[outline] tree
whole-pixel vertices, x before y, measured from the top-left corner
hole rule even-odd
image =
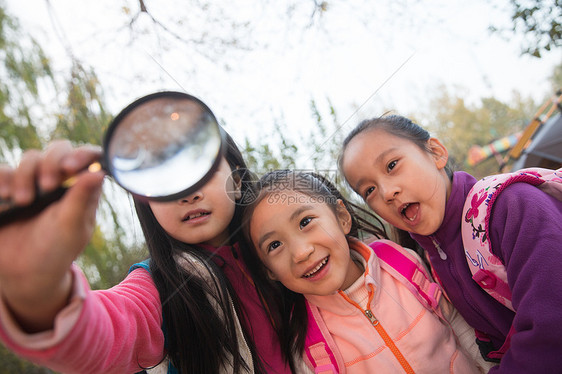
[[[270,139],[276,139],[275,145],[265,141],[261,138],[255,140],[251,140],[246,136],[244,140],[244,146],[240,148],[243,149],[249,169],[254,171],[259,175],[271,170],[292,168],[296,167],[295,160],[298,148],[293,139],[286,137],[286,127],[283,121],[277,120],[274,124],[272,131],[270,134]]]
[[[544,52],[550,51],[562,46],[562,0],[510,0],[512,27],[507,29],[496,26],[490,26],[491,32],[508,32],[514,34],[522,34],[525,40],[522,45],[522,53],[531,55],[540,58]]]
[[[343,140],[343,136],[335,109],[331,102],[327,100],[329,121],[323,116],[316,100],[310,100],[310,111],[315,123],[308,131],[304,131],[289,137],[286,131],[287,127],[283,119],[275,121],[271,136],[251,140],[246,136],[244,143],[244,152],[250,169],[256,171],[259,176],[268,171],[276,169],[297,169],[311,171],[316,171],[327,177],[340,188],[345,188],[345,184],[338,174],[336,161],[338,157]]]
[[[331,102],[327,98],[327,116],[323,115],[316,100],[310,100],[310,107],[311,115],[315,122],[308,132],[300,132],[301,135],[295,138],[288,137],[285,132],[286,127],[283,121],[276,121],[273,133],[266,137],[261,137],[255,140],[245,139],[244,153],[250,170],[257,171],[257,178],[269,171],[277,169],[291,169],[309,172],[315,172],[323,176],[335,185],[345,198],[360,207],[368,211],[369,209],[364,202],[347,184],[338,171],[337,162],[343,142],[344,134],[335,109]],[[370,222],[372,217],[368,217],[360,211],[355,213]],[[385,226],[386,233],[390,233],[390,228]],[[380,223],[372,222],[376,225]]]
[[[462,97],[452,95],[443,88],[432,100],[429,107],[429,114],[422,114],[416,115],[423,120],[420,124],[428,129],[445,144],[449,151],[451,162],[455,170],[464,170],[478,177],[482,177],[486,175],[497,173],[499,169],[499,165],[496,159],[492,158],[473,167],[466,164],[469,148],[474,145],[484,146],[495,140],[515,133],[523,129],[532,117],[538,106],[532,99],[523,98],[515,92],[511,103],[506,103],[492,97],[480,99],[479,103],[468,105]]]
[[[33,115],[32,110],[33,104],[39,101],[40,81],[52,79],[52,73],[48,65],[48,60],[37,43],[32,39],[22,37],[18,29],[18,24],[5,13],[4,9],[0,7],[0,50],[2,65],[0,65],[0,74],[2,78],[0,82],[0,161],[10,161],[14,156],[10,151],[17,148],[41,147],[42,144],[36,123],[32,121]]]

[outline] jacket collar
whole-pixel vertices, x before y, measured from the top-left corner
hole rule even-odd
[[[364,273],[346,290],[342,291],[354,299],[358,298],[366,301],[368,297],[369,284],[373,285],[374,293],[373,302],[376,303],[378,292],[377,284],[380,284],[380,264],[372,249],[368,246],[355,238],[348,238],[352,259],[361,262],[365,268]],[[331,295],[322,296],[314,295],[305,295],[305,298],[311,303],[315,305],[322,310],[325,310],[338,315],[349,315],[351,311],[357,311],[357,308],[351,304],[338,292]]]

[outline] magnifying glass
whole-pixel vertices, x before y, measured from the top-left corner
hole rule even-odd
[[[213,175],[219,166],[225,144],[223,131],[209,107],[199,99],[186,93],[171,91],[163,91],[144,96],[131,103],[118,114],[108,127],[103,140],[103,156],[99,163],[90,167],[101,167],[119,185],[132,194],[154,200],[169,201],[191,194],[203,186]],[[61,197],[72,182],[71,177],[59,189],[40,196],[29,206],[14,206],[8,202],[0,205],[0,225],[18,219],[30,217]]]

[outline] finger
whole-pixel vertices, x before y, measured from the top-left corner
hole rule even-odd
[[[102,157],[102,148],[98,146],[92,145],[84,145],[77,148],[70,154],[66,154],[62,160],[61,165],[67,176],[73,175],[80,171],[85,169],[89,165],[96,161],[99,161]]]
[[[104,172],[89,172],[87,173],[81,173],[77,178],[76,182],[72,187],[68,189],[60,203],[65,205],[59,209],[59,217],[64,227],[68,227],[68,232],[73,232],[73,235],[84,235],[86,242],[91,233],[95,223],[95,215],[101,194],[104,175]]]
[[[61,162],[67,154],[71,153],[73,149],[69,140],[57,140],[49,144],[43,153],[42,159],[39,165],[39,187],[41,191],[51,191],[60,185],[63,180],[63,172],[61,166]]]
[[[13,202],[17,205],[25,205],[31,203],[35,197],[36,189],[36,182],[38,166],[41,156],[40,152],[37,150],[29,150],[24,153],[18,167],[17,168],[13,177],[13,181],[12,185],[13,191]]]

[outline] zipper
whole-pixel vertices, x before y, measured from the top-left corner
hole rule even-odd
[[[242,321],[240,321],[240,318],[236,312],[236,310],[233,302],[229,295],[228,295],[230,302],[230,304],[234,313],[235,318],[237,319],[238,323],[235,322],[235,327],[240,336],[242,341],[242,346],[241,348],[250,354],[250,361],[251,362],[247,363],[253,373],[253,360],[252,353],[247,342],[243,332]],[[243,360],[244,360],[244,355],[241,351],[240,354],[241,355]]]
[[[456,287],[460,292],[465,303],[473,310],[475,314],[480,315],[481,313],[480,309],[476,307],[473,301],[473,297],[465,292],[465,287],[463,287],[459,280],[463,278],[460,276],[458,269],[454,266],[454,262],[450,261],[448,264],[449,273],[452,279],[455,279],[457,285]],[[447,260],[448,256],[442,249],[437,241],[434,236],[430,235],[429,237],[437,250],[440,257],[443,261]],[[439,277],[435,277],[439,280],[438,281],[442,286],[443,290],[445,290]],[[433,272],[436,276],[436,272],[432,265]],[[446,299],[449,299],[448,295]],[[451,303],[453,302],[449,300]]]
[[[354,301],[349,298],[350,297],[340,290],[339,293],[350,303],[357,308],[362,311],[366,318],[368,318],[372,325],[383,340],[385,344],[390,350],[398,361],[406,373],[411,374],[416,374],[412,368],[409,364],[392,339],[380,323],[380,322],[369,308],[365,309],[361,307]],[[370,306],[374,293],[373,285],[369,283],[369,298],[366,306]]]
[[[449,262],[449,273],[451,276],[451,278],[456,280],[457,288],[460,292],[462,296],[462,300],[473,310],[475,315],[481,315],[482,313],[480,309],[476,305],[473,301],[474,300],[473,296],[469,293],[465,292],[465,288],[459,280],[462,278],[457,268],[455,267],[453,262]]]
[[[447,255],[442,249],[436,239],[432,236],[430,236],[431,239],[433,244],[437,250],[440,258],[442,259],[440,260],[447,260]]]
[[[399,362],[403,369],[408,373],[414,374],[413,370],[394,342],[380,323],[378,319],[374,315],[370,309],[365,309],[367,310],[363,310],[363,314],[368,318],[385,343],[385,344],[391,351]]]

